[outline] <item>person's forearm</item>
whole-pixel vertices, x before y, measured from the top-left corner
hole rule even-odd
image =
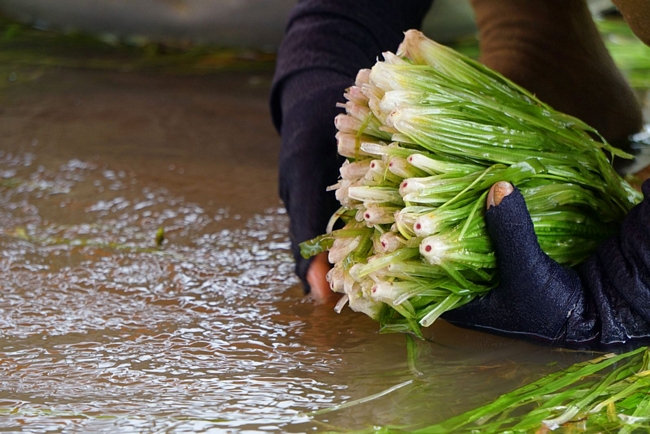
[[[645,44],[650,46],[650,1],[646,0],[613,0],[613,2],[619,10],[630,27],[633,31]]]
[[[336,108],[336,104],[342,97],[342,89],[350,85],[349,78],[337,72],[324,70],[314,70],[293,75],[284,85],[282,104],[284,119],[283,125],[282,144],[279,161],[279,174],[280,196],[290,217],[290,228],[289,232],[294,256],[296,260],[296,272],[308,290],[305,278],[310,261],[304,260],[299,254],[299,243],[312,238],[323,233],[330,216],[340,205],[335,201],[334,192],[327,192],[325,188],[337,182],[338,170],[342,163],[337,154],[335,135],[334,117],[340,110]]]
[[[341,161],[336,152],[334,117],[339,112],[335,105],[343,100],[344,89],[352,84],[359,69],[370,67],[381,52],[396,49],[403,37],[402,32],[412,27],[418,27],[431,2],[427,0],[394,1],[361,0],[352,2],[325,0],[306,0],[299,3],[291,13],[286,35],[279,52],[271,99],[271,106],[274,124],[282,136],[282,147],[280,155],[280,193],[290,216],[290,232],[293,251],[297,264],[296,271],[308,290],[305,277],[309,263],[299,256],[298,244],[324,232],[329,217],[338,207],[333,195],[325,192],[326,187],[336,182]]]
[[[359,69],[370,67],[383,51],[396,49],[403,37],[403,32],[411,28],[419,28],[432,0],[356,0],[352,2],[340,0],[303,0],[291,11],[285,36],[279,50],[271,98],[273,117],[276,128],[281,131],[282,121],[282,113],[279,96],[287,79],[300,72],[314,70],[326,70],[333,71],[353,79]]]

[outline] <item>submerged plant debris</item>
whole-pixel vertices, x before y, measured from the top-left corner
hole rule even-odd
[[[423,434],[464,433],[544,433],[553,431],[562,432],[616,432],[620,433],[647,432],[650,428],[650,349],[642,347],[622,354],[607,354],[549,375],[503,395],[492,402],[434,425],[408,432]],[[396,428],[382,428],[374,432],[389,433],[404,432]]]
[[[252,70],[271,71],[274,66],[275,54],[258,50],[183,43],[174,44],[153,42],[143,38],[136,38],[120,40],[109,35],[103,37],[79,33],[63,33],[33,28],[29,26],[0,18],[0,62],[3,66],[0,75],[6,69],[7,82],[23,81],[38,75],[38,68],[61,67],[121,71],[146,71],[185,75],[197,75],[236,70]]]
[[[516,434],[569,433],[614,433],[625,434],[646,432],[650,431],[650,347],[641,347],[621,354],[609,353],[575,364],[531,382],[499,396],[490,402],[432,425],[375,426],[364,430],[353,431],[357,434],[401,434],[405,433],[428,434],[472,433],[477,434],[506,433]],[[406,334],[409,369],[414,378],[392,386],[378,393],[304,415],[310,418],[375,401],[404,388],[409,388],[406,394],[414,392],[422,384],[435,380],[424,378],[416,366],[418,356],[414,340]],[[329,427],[333,432],[345,431],[338,427]]]

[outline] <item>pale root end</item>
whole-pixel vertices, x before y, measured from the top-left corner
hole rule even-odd
[[[364,84],[368,84],[370,81],[370,69],[361,69],[357,74],[355,81],[355,85],[358,87],[362,87]]]
[[[401,237],[400,237],[394,233],[390,232],[386,232],[380,236],[381,253],[389,253],[394,251],[402,245]]]
[[[417,236],[425,237],[434,234],[438,232],[438,222],[435,216],[431,214],[427,214],[417,218],[414,224],[414,231]]]
[[[448,247],[438,236],[432,236],[424,239],[421,243],[419,247],[420,254],[432,265],[439,265],[443,260]]]
[[[343,164],[339,170],[342,179],[347,180],[354,181],[363,178],[369,169],[372,160],[366,159],[350,163],[347,159]]]
[[[424,64],[424,57],[422,54],[422,44],[429,40],[423,33],[417,30],[412,29],[405,32],[404,41],[399,45],[396,56],[405,57],[417,63]]]
[[[359,130],[361,126],[362,122],[358,119],[352,116],[345,114],[340,114],[335,117],[334,123],[338,131],[351,134],[356,134]]]
[[[338,267],[333,267],[335,268],[330,269],[326,275],[326,279],[330,285],[331,290],[334,292],[343,293],[344,291],[344,273],[343,269]]]
[[[341,261],[359,245],[360,239],[362,237],[356,237],[354,238],[337,238],[334,242],[328,254],[328,259],[331,264],[335,264]]]

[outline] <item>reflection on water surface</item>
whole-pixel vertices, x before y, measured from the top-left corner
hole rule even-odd
[[[391,424],[409,426],[432,423],[485,402],[500,393],[590,355],[558,351],[460,330],[440,322],[427,332],[428,340],[416,342],[416,366],[407,364],[406,339],[401,335],[378,335],[375,322],[346,310],[339,315],[302,297],[289,252],[287,218],[276,196],[275,168],[278,140],[265,113],[269,77],[233,73],[201,78],[161,77],[69,70],[45,72],[41,79],[9,88],[1,128],[7,133],[0,151],[0,381],[0,430],[115,432],[278,431],[301,432]],[[412,379],[410,383],[376,400],[312,417],[305,415],[378,393]],[[162,226],[166,240],[160,249],[154,239]]]

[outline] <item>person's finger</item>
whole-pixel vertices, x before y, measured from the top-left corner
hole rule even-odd
[[[500,182],[493,185],[488,195],[486,218],[487,229],[493,244],[497,260],[497,266],[501,281],[501,286],[519,286],[521,279],[528,279],[543,278],[542,273],[548,273],[548,258],[539,245],[532,221],[528,212],[525,201],[519,190],[506,182]]]
[[[504,197],[508,196],[514,191],[514,187],[509,182],[501,181],[494,184],[491,188],[488,193],[487,200],[487,207],[488,209],[492,207],[497,206],[500,204]]]
[[[327,252],[316,255],[313,259],[307,271],[306,278],[310,288],[310,296],[317,302],[327,304],[333,302],[337,299],[336,294],[331,291],[330,286],[326,279],[326,275],[331,267],[327,259]]]

